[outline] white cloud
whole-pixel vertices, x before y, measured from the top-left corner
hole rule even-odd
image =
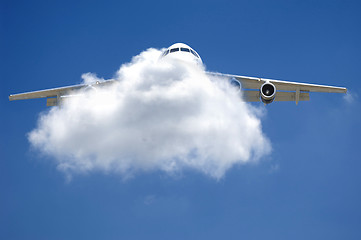
[[[37,127],[29,133],[29,140],[32,146],[54,159],[59,169],[70,175],[77,173],[97,171],[118,173],[127,178],[137,172],[159,170],[172,174],[187,169],[197,170],[217,179],[222,177],[228,169],[235,165],[257,160],[271,151],[269,140],[263,135],[258,110],[240,100],[239,94],[222,79],[214,78],[210,79],[204,72],[203,67],[168,61],[157,61],[161,51],[154,49],[148,49],[132,59],[130,63],[122,65],[116,74],[116,78],[119,82],[109,87],[92,91],[86,91],[79,97],[68,98],[60,107],[54,107],[40,115]],[[94,74],[83,74],[85,84],[99,80]]]
[[[351,104],[355,102],[355,101],[358,97],[358,95],[354,93],[352,93],[349,91],[348,90],[347,94],[345,94],[343,98],[347,103]]]

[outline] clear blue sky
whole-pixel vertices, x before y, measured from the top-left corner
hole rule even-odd
[[[361,1],[125,1],[0,1],[0,109],[0,239],[231,239],[361,239],[361,159],[360,155],[361,91]],[[57,169],[54,163],[30,148],[27,135],[36,125],[39,113],[46,109],[44,100],[8,102],[8,94],[80,83],[81,73],[94,72],[100,77],[111,78],[122,63],[130,61],[131,57],[150,47],[160,48],[169,46],[175,42],[185,42],[198,51],[209,70],[227,73],[333,85],[347,86],[354,99],[348,103],[341,94],[311,94],[311,102],[302,102],[296,107],[294,103],[278,103],[267,106],[262,121],[264,132],[271,141],[274,152],[256,164],[233,167],[220,182],[196,172],[184,172],[181,177],[171,177],[159,172],[140,174],[126,182],[115,174],[93,173],[75,176],[69,184]]]

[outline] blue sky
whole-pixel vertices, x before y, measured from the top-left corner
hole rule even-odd
[[[361,239],[361,159],[359,155],[361,77],[361,4],[356,1],[116,1],[0,1],[0,69],[1,73],[0,104],[2,114],[0,120],[0,239],[136,239],[143,238],[160,239],[241,239]],[[111,78],[122,63],[130,61],[131,57],[150,47],[163,48],[176,42],[185,42],[198,51],[210,71],[340,86],[347,86],[353,101],[346,101],[342,94],[311,94],[311,102],[271,104],[264,108],[265,114],[262,120],[263,131],[271,141],[273,152],[258,163],[234,167],[219,181],[196,172],[186,171],[180,176],[173,177],[160,172],[141,173],[126,182],[117,174],[92,173],[75,176],[68,184],[63,174],[57,170],[54,162],[30,148],[27,135],[36,125],[39,113],[46,110],[44,99],[36,100],[8,102],[8,94],[81,83],[81,73],[94,72],[100,77]]]

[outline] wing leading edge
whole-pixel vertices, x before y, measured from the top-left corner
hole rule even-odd
[[[13,94],[9,95],[9,101],[18,100],[34,99],[39,98],[47,98],[47,106],[54,106],[58,105],[61,98],[65,96],[69,95],[74,91],[91,87],[99,87],[111,84],[115,82],[115,80],[106,80],[108,81],[101,82],[97,82],[93,84],[87,85],[89,84],[85,84],[73,85],[64,87],[54,88],[36,91],[26,92],[25,93]]]
[[[274,85],[277,91],[275,95],[274,101],[295,101],[296,105],[300,101],[310,101],[309,92],[343,93],[347,93],[347,89],[343,87],[339,87],[322,85],[294,82],[285,81],[270,79],[251,77],[228,74],[206,72],[212,76],[217,76],[229,79],[235,79],[240,83],[243,91],[243,100],[249,102],[257,102],[261,101],[261,96],[260,89],[264,83],[270,83]],[[108,81],[98,82],[89,85],[83,84],[42,90],[9,95],[9,101],[40,98],[47,98],[47,106],[53,106],[58,105],[62,97],[69,95],[74,91],[91,87],[100,87],[114,83],[117,80],[106,80]]]
[[[260,78],[218,73],[207,73],[213,76],[217,76],[237,80],[241,85],[243,92],[243,97],[245,101],[250,102],[256,102],[260,101],[261,97],[260,89],[263,84],[268,83],[273,84],[276,88],[277,92],[275,93],[275,97],[274,101],[295,101],[297,105],[298,101],[307,101],[310,99],[309,92],[341,93],[346,93],[347,89],[343,87],[339,87],[323,85],[312,84],[286,81],[271,79]]]

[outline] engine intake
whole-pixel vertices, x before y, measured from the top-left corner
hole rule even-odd
[[[230,85],[239,91],[241,90],[241,83],[237,80],[235,78],[231,78],[233,79],[230,79]]]
[[[276,88],[273,84],[269,82],[266,82],[261,86],[260,91],[261,99],[263,103],[267,104],[272,103],[275,97],[276,92]]]

